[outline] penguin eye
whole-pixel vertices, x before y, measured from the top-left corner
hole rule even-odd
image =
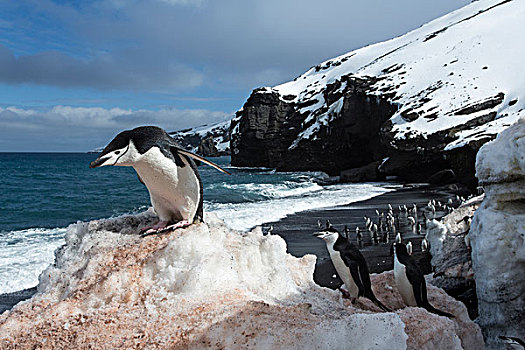
[[[119,152],[118,150],[114,152],[116,155],[120,154],[120,150]]]

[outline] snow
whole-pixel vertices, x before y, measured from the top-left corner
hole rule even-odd
[[[381,95],[380,89],[396,94],[393,99],[400,109],[391,117],[396,139],[412,138],[419,135],[423,137],[464,124],[490,112],[497,112],[496,120],[456,133],[456,140],[447,145],[447,151],[478,139],[495,135],[525,115],[525,93],[521,76],[517,71],[525,58],[525,43],[521,37],[525,30],[525,3],[521,1],[482,0],[471,3],[463,8],[448,14],[402,36],[380,43],[368,46],[324,62],[308,71],[294,80],[265,90],[277,92],[282,96],[295,95],[294,102],[299,103],[314,99],[318,101],[314,106],[310,106],[300,112],[311,112],[325,105],[322,88],[349,74],[359,77],[373,76],[380,79],[368,93]],[[458,110],[477,101],[483,101],[501,92],[505,94],[502,103],[479,112],[467,114],[455,114]],[[314,137],[319,125],[326,120],[326,115],[318,115],[318,123],[302,131],[294,144],[298,143],[301,139]],[[418,113],[420,117],[412,121],[404,120],[400,115],[407,110]],[[424,118],[433,114],[437,117]]]
[[[485,198],[481,206],[475,213],[469,235],[472,247],[472,259],[477,291],[480,316],[477,322],[482,328],[487,341],[487,349],[500,349],[505,345],[497,338],[499,335],[518,336],[525,334],[525,323],[523,319],[523,311],[525,307],[525,156],[525,119],[522,119],[499,134],[495,140],[484,145],[478,152],[476,164],[476,174],[485,191]]]
[[[185,138],[189,137],[191,139],[197,136],[201,140],[205,139],[206,137],[213,136],[213,140],[218,151],[222,152],[229,148],[229,139],[227,136],[231,121],[227,120],[225,121],[209,125],[205,125],[198,127],[179,131],[170,133],[176,140],[181,143],[183,147],[191,148],[191,151],[198,153],[198,146],[195,146],[195,144],[186,144]]]
[[[142,227],[155,222],[153,213],[148,211],[141,214],[72,225],[68,227],[65,245],[57,251],[55,264],[48,267],[41,275],[37,295],[0,316],[0,341],[2,347],[39,348],[88,348],[96,344],[96,348],[252,348],[323,349],[346,348],[389,349],[422,348],[458,348],[483,345],[479,328],[469,320],[464,306],[435,287],[429,286],[429,298],[434,305],[454,313],[455,319],[440,317],[419,308],[404,308],[399,294],[393,287],[393,276],[391,272],[371,276],[376,295],[397,311],[385,313],[363,297],[354,304],[342,300],[339,292],[317,286],[312,279],[316,258],[310,254],[298,259],[287,254],[285,241],[277,235],[264,235],[259,227],[246,233],[231,230],[213,214],[205,213],[205,222],[164,234],[141,238],[137,233]]]
[[[204,125],[190,129],[186,131],[181,131],[175,132],[179,135],[184,136],[194,134],[200,135],[201,137],[205,137],[206,135],[214,132],[215,131],[221,130],[229,128],[230,123],[230,119],[225,121],[209,125]]]
[[[301,132],[296,140],[292,144],[289,148],[290,149],[296,148],[300,139],[310,139],[318,131],[319,131],[322,125],[328,125],[328,123],[335,115],[339,114],[341,110],[343,105],[344,97],[340,97],[337,101],[330,105],[328,111],[318,116],[313,124],[305,130]],[[304,108],[313,111],[320,107],[318,102],[317,104]],[[304,124],[308,123],[313,117],[313,115],[305,120]],[[306,110],[301,109],[301,112],[305,112]]]
[[[517,177],[521,178],[525,177],[525,118],[522,118],[516,123],[498,135],[496,139],[480,149],[477,158],[476,168],[477,172],[476,175],[481,183],[491,183],[503,181]]]

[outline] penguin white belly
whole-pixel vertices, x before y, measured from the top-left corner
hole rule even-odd
[[[178,167],[172,160],[164,156],[157,147],[153,147],[144,154],[141,161],[133,166],[148,189],[152,205],[159,218],[164,221],[185,220],[192,222],[197,211],[200,199],[200,191],[198,179],[194,171],[186,160],[181,156],[186,166],[182,167]]]
[[[349,293],[352,298],[357,298],[358,294],[358,288],[351,275],[350,270],[345,264],[341,257],[340,253],[337,251],[335,251],[329,247],[329,251],[332,262],[339,276],[344,283],[345,286]]]
[[[396,285],[400,294],[401,294],[402,298],[406,305],[411,306],[417,306],[412,285],[408,279],[406,273],[406,267],[400,263],[395,255],[394,262],[394,274]]]

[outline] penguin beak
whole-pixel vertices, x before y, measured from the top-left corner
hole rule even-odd
[[[325,239],[324,238],[326,235],[326,233],[321,231],[322,232],[314,232],[313,235],[314,236],[321,239]]]
[[[91,168],[95,168],[99,167],[111,157],[100,157],[98,158],[92,162],[91,162],[89,167]]]

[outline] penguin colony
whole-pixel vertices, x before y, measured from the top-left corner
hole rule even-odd
[[[355,244],[350,232],[350,228],[346,224],[342,234],[337,231],[329,221],[323,226],[319,219],[317,225],[320,230],[313,235],[324,240],[334,266],[346,289],[340,287],[343,297],[351,299],[353,303],[358,298],[362,296],[372,300],[383,312],[389,309],[374,296],[371,287],[368,266],[363,256],[358,249],[365,245],[362,232],[367,231],[369,238],[369,244],[375,245],[382,244],[390,244],[390,238],[394,241],[391,245],[391,252],[394,262],[394,277],[398,291],[406,305],[422,307],[428,311],[441,316],[454,317],[449,313],[437,309],[428,302],[426,284],[423,273],[413,255],[415,247],[410,240],[405,245],[400,223],[404,222],[405,226],[409,228],[406,235],[414,237],[425,233],[428,221],[437,220],[450,212],[466,200],[458,196],[454,199],[450,198],[446,204],[433,200],[429,201],[426,206],[419,208],[415,203],[411,206],[403,205],[394,210],[391,204],[388,204],[386,213],[375,209],[375,217],[364,216],[364,229],[357,226],[355,230]],[[430,245],[426,237],[421,242],[421,252],[429,255]],[[463,220],[468,226],[470,217]]]
[[[137,173],[139,181],[145,185],[149,191],[151,203],[155,212],[159,216],[159,221],[156,225],[144,228],[141,232],[145,235],[164,232],[168,230],[185,227],[195,222],[203,221],[203,186],[194,159],[209,165],[224,173],[230,174],[215,164],[193,153],[183,149],[168,133],[159,127],[151,126],[143,126],[134,129],[121,132],[106,146],[97,159],[90,163],[90,168],[96,168],[104,166],[129,166],[134,168]]]

